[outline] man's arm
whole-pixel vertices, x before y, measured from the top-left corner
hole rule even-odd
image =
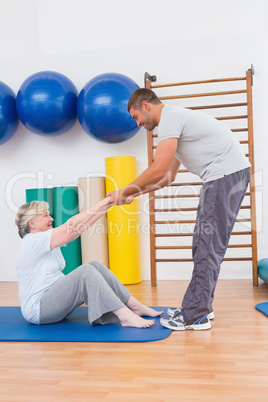
[[[155,153],[154,162],[135,180],[127,186],[120,190],[108,193],[110,197],[111,202],[116,204],[121,205],[125,203],[127,198],[131,196],[135,196],[139,194],[143,194],[145,192],[154,191],[159,188],[159,184],[161,183],[162,187],[165,185],[170,168],[172,165],[177,163],[178,168],[180,163],[175,161],[175,155],[177,148],[178,138],[171,138],[166,140],[161,141],[158,145]],[[155,188],[155,190],[151,190],[150,188]]]
[[[144,190],[130,196],[126,198],[126,204],[131,203],[134,198],[140,195],[156,191],[172,183],[175,179],[178,171],[181,164],[179,160],[174,156],[174,157],[170,164],[167,172],[164,178],[154,185],[148,187]]]

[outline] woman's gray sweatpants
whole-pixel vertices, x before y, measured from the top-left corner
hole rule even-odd
[[[226,251],[232,230],[234,225],[250,179],[250,168],[247,168],[214,181],[208,182],[203,184],[200,195],[200,200],[197,213],[196,223],[193,236],[193,245],[192,249],[194,265],[191,281],[184,296],[182,303],[182,313],[186,324],[190,324],[199,318],[213,310],[212,305],[214,297],[214,292],[220,271],[220,267]]]
[[[52,287],[42,296],[40,306],[40,324],[46,324],[58,322],[62,320],[67,316],[77,307],[84,303],[88,306],[88,319],[91,324],[105,324],[119,321],[117,317],[112,311],[122,308],[131,296],[130,292],[125,288],[112,272],[101,263],[97,261],[94,261],[89,264],[82,265],[52,285]]]

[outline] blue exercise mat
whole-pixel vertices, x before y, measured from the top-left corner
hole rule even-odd
[[[122,327],[120,323],[109,324],[105,325],[89,325],[87,318],[87,307],[79,307],[69,316],[59,323],[43,325],[33,325],[28,323],[22,316],[20,307],[0,307],[0,341],[26,341],[49,342],[145,342],[161,340],[169,336],[172,330],[162,327],[159,321],[160,317],[155,318],[155,323],[152,327],[140,329],[141,328]],[[166,313],[167,307],[155,307],[156,310]]]
[[[268,316],[268,302],[262,302],[264,303],[260,303],[255,306],[257,310],[258,310],[267,316]]]

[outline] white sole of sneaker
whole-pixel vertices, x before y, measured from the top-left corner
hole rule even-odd
[[[211,329],[211,325],[210,321],[207,322],[203,324],[194,324],[182,326],[175,327],[169,324],[169,323],[166,319],[162,318],[160,320],[161,325],[167,328],[175,331],[194,330],[207,330]]]
[[[211,329],[211,324],[210,322],[206,322],[208,323],[195,325],[193,324],[186,327],[187,330],[206,330]]]

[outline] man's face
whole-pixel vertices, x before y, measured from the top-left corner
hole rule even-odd
[[[157,122],[154,117],[151,111],[150,112],[150,107],[148,103],[143,101],[141,110],[137,109],[134,109],[132,106],[130,109],[130,113],[133,118],[136,122],[138,126],[139,127],[143,126],[146,130],[151,131],[157,126]]]

